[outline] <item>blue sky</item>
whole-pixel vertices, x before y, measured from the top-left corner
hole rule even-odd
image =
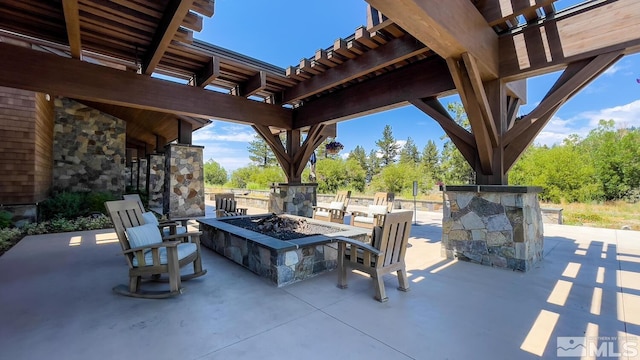
[[[193,34],[197,38],[284,68],[298,63],[302,57],[311,57],[317,49],[329,47],[338,37],[347,37],[358,27],[366,24],[366,3],[362,0],[287,1],[283,0],[266,1],[260,0],[216,0],[214,17],[205,19],[202,32]],[[640,55],[631,55],[623,58],[564,105],[536,139],[535,143],[551,145],[560,142],[569,134],[585,135],[596,126],[600,119],[614,119],[619,126],[640,126],[640,85],[636,80],[640,75]],[[394,137],[402,143],[410,136],[421,150],[429,139],[441,146],[444,133],[433,119],[411,106],[401,108],[339,123],[337,140],[345,145],[343,156],[358,145],[363,146],[367,152],[375,147],[375,141],[380,138],[386,124],[391,125]],[[251,127],[216,120],[211,125],[194,133],[194,144],[205,146],[204,159],[214,159],[230,172],[249,163],[247,145],[253,138],[254,132]],[[528,80],[528,103],[520,108],[521,115],[530,112],[546,93],[560,74],[552,73]],[[560,10],[581,2],[577,0],[558,0],[555,7]],[[451,101],[459,101],[457,95],[440,99],[445,104]]]

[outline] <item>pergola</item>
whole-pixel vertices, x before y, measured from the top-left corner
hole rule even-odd
[[[553,0],[405,0],[393,1],[369,0],[367,25],[304,58],[299,64],[283,69],[192,38],[192,32],[202,29],[202,16],[213,16],[214,0],[21,0],[0,2],[0,85],[69,97],[128,121],[128,142],[147,149],[157,147],[176,137],[180,143],[191,143],[191,131],[206,124],[209,118],[249,124],[270,144],[290,183],[299,183],[304,167],[315,148],[329,136],[334,135],[336,122],[411,103],[437,121],[475,170],[478,184],[507,184],[507,172],[560,106],[624,55],[640,51],[640,3],[636,0],[596,0],[556,13]],[[526,101],[526,78],[565,69],[535,110],[522,117],[517,117],[518,107]],[[437,98],[458,91],[471,123],[471,133],[455,123]],[[154,73],[182,80],[183,84],[150,77]],[[287,134],[285,142],[279,139],[282,132]]]

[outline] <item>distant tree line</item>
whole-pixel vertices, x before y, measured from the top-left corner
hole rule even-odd
[[[624,199],[640,199],[640,131],[636,128],[616,129],[614,122],[601,120],[599,126],[582,139],[576,135],[571,135],[561,144],[552,147],[533,145],[528,148],[509,173],[509,183],[513,185],[531,185],[543,187],[542,200],[557,202],[582,202]],[[316,149],[316,179],[319,193],[333,193],[340,189],[348,189],[359,192],[390,191],[405,197],[411,197],[413,180],[418,182],[420,192],[427,193],[439,182],[447,184],[469,184],[475,182],[475,173],[455,146],[446,136],[441,139],[445,141],[441,152],[433,140],[429,140],[420,152],[411,136],[402,144],[394,137],[391,126],[386,125],[374,149],[366,149],[358,144],[345,158],[338,155],[326,154],[325,145],[335,139],[328,139]],[[286,178],[275,157],[266,143],[258,135],[248,146],[251,165],[235,170],[228,178],[225,170],[212,160],[205,164],[205,182],[212,184],[224,184],[236,188],[264,189],[274,182],[285,182]],[[463,107],[460,103],[449,103],[448,108],[455,122],[469,131],[470,126]],[[303,179],[309,179],[308,167],[303,174]]]

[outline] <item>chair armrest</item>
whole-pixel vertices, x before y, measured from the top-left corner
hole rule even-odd
[[[149,250],[157,248],[166,247],[178,247],[176,246],[182,243],[181,241],[166,241],[168,242],[164,242],[150,245],[146,246],[131,248],[122,252],[125,254],[140,251]]]
[[[357,211],[353,211],[352,210],[351,215],[355,217],[356,216],[361,216],[368,217],[368,213],[366,212]]]
[[[329,212],[331,210],[327,207],[321,206],[313,206],[313,210],[316,211],[316,210],[325,211]]]
[[[168,240],[176,239],[193,236],[200,236],[204,233],[200,231],[196,231],[198,232],[186,232],[186,233],[170,235],[163,237],[163,241]]]
[[[357,240],[340,236],[342,237],[337,237],[333,239],[337,242],[342,242],[358,247],[358,248],[371,253],[376,256],[381,256],[385,253],[384,252],[370,245]]]
[[[242,214],[243,215],[247,215],[247,210],[249,209],[245,208],[236,208],[236,212],[238,212]]]

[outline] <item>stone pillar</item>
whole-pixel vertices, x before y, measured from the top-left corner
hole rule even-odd
[[[158,212],[163,212],[163,206],[164,185],[165,177],[165,156],[162,154],[150,154],[148,157],[148,167],[147,186],[149,198],[148,207]]]
[[[138,161],[138,187],[137,185],[138,190],[142,192],[146,192],[147,188],[147,184],[148,164],[148,160],[145,158],[139,158]]]
[[[274,183],[271,188],[268,211],[273,213],[280,214],[284,213],[294,215],[307,217],[311,218],[313,214],[313,207],[316,203],[317,183],[312,183],[300,184]]]
[[[470,186],[448,186],[444,188],[442,252],[448,259],[457,259],[474,262],[486,265],[523,271],[531,270],[543,257],[543,222],[537,194],[543,190],[539,187],[509,186]]]
[[[176,144],[168,144],[165,149],[165,181],[163,202],[164,206],[164,212],[170,219],[190,217],[205,216],[204,178],[203,169],[203,147],[190,145]]]

